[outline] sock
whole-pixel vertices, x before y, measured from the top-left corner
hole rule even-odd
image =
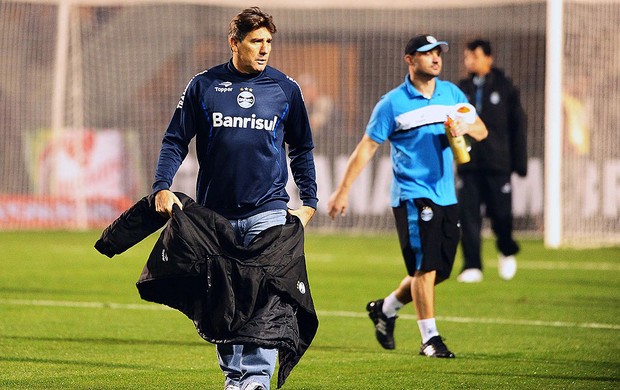
[[[439,335],[436,325],[435,318],[428,318],[430,319],[425,319],[417,321],[422,338],[422,342],[425,343],[430,339],[435,336]]]
[[[398,310],[405,305],[399,301],[396,297],[393,291],[389,296],[385,298],[382,308],[383,313],[389,318],[396,316]]]

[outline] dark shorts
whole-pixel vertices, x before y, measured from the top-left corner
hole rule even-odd
[[[400,206],[393,208],[400,245],[408,273],[411,277],[416,271],[437,271],[436,283],[439,283],[449,277],[453,267],[457,248],[460,237],[460,231],[457,205],[440,206],[425,197],[401,202]]]

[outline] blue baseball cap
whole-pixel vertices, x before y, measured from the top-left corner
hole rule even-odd
[[[442,52],[447,52],[449,48],[447,42],[443,41],[439,41],[431,35],[426,34],[422,34],[414,37],[410,39],[406,46],[405,50],[405,54],[413,54],[416,52],[427,52],[433,49],[438,46],[442,47],[441,48]]]

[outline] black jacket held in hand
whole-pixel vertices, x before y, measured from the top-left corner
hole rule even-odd
[[[245,248],[236,242],[234,231],[226,218],[196,203],[185,194],[176,193],[183,205],[183,210],[174,205],[173,216],[168,223],[154,209],[154,195],[143,198],[105,229],[94,247],[101,253],[110,257],[123,252],[165,225],[137,282],[137,287],[142,299],[167,305],[182,312],[193,321],[200,336],[211,343],[226,344],[253,344],[269,348],[278,348],[280,364],[277,387],[281,387],[312,341],[318,328],[318,321],[311,296],[305,263],[303,226],[297,218],[290,216],[285,225],[272,227],[262,232]]]
[[[493,67],[491,72],[486,75],[483,90],[482,110],[478,114],[488,129],[488,137],[480,142],[473,142],[470,149],[471,162],[457,166],[459,172],[483,171],[484,172],[509,174],[514,172],[523,177],[527,174],[527,118],[521,104],[519,91],[503,71]],[[460,81],[458,85],[466,95],[470,103],[475,105],[476,87],[473,82],[473,74]]]

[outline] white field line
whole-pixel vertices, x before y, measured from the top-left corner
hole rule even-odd
[[[573,270],[596,271],[620,271],[620,262],[574,262],[546,260],[541,261],[519,260],[517,255],[517,261],[518,269],[527,270]],[[337,256],[332,254],[322,253],[312,253],[306,256],[309,263],[316,262],[328,262],[337,261]],[[399,257],[387,256],[374,256],[371,258],[366,258],[367,261],[373,263],[378,259],[382,261],[390,261],[394,259],[400,259]],[[497,268],[497,259],[490,258],[484,261],[485,268]]]
[[[620,262],[616,263],[604,262],[596,263],[598,262],[589,262],[581,263],[557,261],[520,261],[517,259],[518,268],[536,270],[575,270],[598,271],[620,271]],[[484,267],[497,268],[497,261],[487,261]]]
[[[102,308],[132,310],[174,310],[164,305],[138,304],[123,304],[119,303],[97,302],[62,301],[42,300],[32,300],[10,299],[0,299],[0,304],[5,305],[28,306],[39,306],[62,307],[87,308],[94,308],[98,309]]]
[[[514,325],[537,326],[573,328],[607,329],[616,330],[620,330],[620,325],[612,324],[588,323],[565,322],[559,321],[522,320],[514,319],[488,318],[458,317],[450,316],[437,316],[437,320],[448,322],[466,323],[489,324]],[[367,318],[367,313],[339,311],[317,311],[319,316],[336,317]],[[417,320],[416,315],[400,314],[397,318],[408,320]]]
[[[620,330],[620,324],[582,323],[555,321],[524,320],[514,319],[490,318],[456,317],[452,316],[438,316],[437,320],[448,322],[464,323],[485,324],[515,325],[572,328],[605,329],[614,330]],[[0,299],[0,305],[31,306],[65,307],[82,308],[107,309],[130,310],[174,310],[166,306],[150,304],[128,304],[101,302],[56,301],[46,300]],[[330,317],[363,318],[367,317],[367,313],[342,311],[324,311],[320,310],[316,312],[320,316]],[[398,319],[411,320],[417,320],[415,315],[401,314]]]

